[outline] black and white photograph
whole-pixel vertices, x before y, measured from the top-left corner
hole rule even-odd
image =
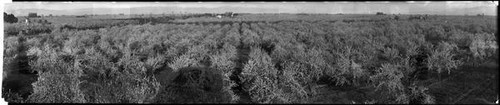
[[[499,53],[497,40],[498,36],[498,1],[238,1],[190,1],[186,2],[174,1],[115,1],[15,1],[2,4],[3,20],[1,63],[2,72],[1,103],[82,104],[498,104],[499,99],[498,82]]]

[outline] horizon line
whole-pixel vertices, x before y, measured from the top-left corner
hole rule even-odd
[[[205,14],[209,13],[212,14],[221,14],[226,12],[200,12],[198,13],[152,13],[135,14],[115,13],[102,13],[90,14],[70,15],[52,15],[53,17],[64,16],[90,16],[95,15],[99,16],[106,15],[121,15],[119,14],[128,15],[186,15]],[[309,15],[375,15],[377,14],[371,13],[294,13],[290,12],[272,13],[259,13],[241,12],[234,12],[232,13],[245,14],[287,14],[298,15],[302,14]],[[460,15],[456,14],[438,14],[418,13],[385,13],[381,16],[388,15],[428,15],[447,16],[474,16],[478,15],[491,16],[498,16],[496,15],[490,15],[482,13],[476,14],[464,14]],[[42,14],[43,17],[49,17],[50,14]],[[29,15],[18,15],[18,17],[26,17]]]

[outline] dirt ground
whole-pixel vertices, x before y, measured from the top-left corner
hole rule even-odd
[[[498,64],[492,62],[476,67],[464,66],[457,70],[453,71],[449,74],[446,72],[441,74],[441,78],[440,79],[437,73],[433,73],[428,80],[423,81],[419,81],[418,85],[427,87],[428,89],[426,92],[434,97],[436,104],[489,104],[484,101],[491,102],[495,102],[498,94],[497,91],[498,87],[498,78],[494,77],[498,75]],[[369,102],[372,100],[361,100],[364,98],[366,99],[366,96],[364,92],[354,88],[344,87],[348,89],[341,89],[334,87],[328,86],[320,88],[317,96],[311,98],[310,102],[317,103],[342,104],[360,104],[365,102]],[[370,90],[365,90],[366,92]]]
[[[429,87],[429,91],[436,99],[436,103],[441,104],[488,104],[480,100],[485,100],[489,102],[495,102],[498,94],[498,77],[495,78],[495,76],[498,76],[498,63],[487,63],[489,64],[484,64],[479,67],[466,67],[462,68],[461,72],[454,73],[449,75],[454,75],[447,80],[439,83],[440,84],[433,85]]]

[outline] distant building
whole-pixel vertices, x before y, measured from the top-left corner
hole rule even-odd
[[[386,15],[382,12],[377,12],[376,15]]]
[[[124,15],[124,13],[119,13],[119,15]]]
[[[38,13],[30,13],[29,12],[28,17],[33,18],[34,17],[38,17],[37,14]]]

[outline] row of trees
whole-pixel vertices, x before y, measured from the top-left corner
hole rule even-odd
[[[75,21],[75,20],[68,21],[64,21],[64,19],[60,20],[54,20],[56,19],[51,20],[51,24],[45,24],[49,22],[47,20],[41,21],[43,20],[37,20],[40,22],[35,22],[27,24],[23,23],[18,23],[17,21],[17,17],[15,21],[16,22],[10,22],[6,23],[4,27],[5,29],[4,34],[7,35],[11,36],[22,35],[36,35],[46,33],[51,33],[52,31],[73,30],[95,30],[97,29],[111,27],[116,26],[118,27],[128,25],[132,25],[143,24],[145,23],[141,23],[137,20],[122,20],[102,19],[83,19]],[[10,15],[6,15],[5,19],[3,20],[8,21],[13,20],[8,16],[12,16]]]
[[[461,27],[440,23],[389,20],[377,22],[357,22],[345,23],[340,21],[334,23],[296,22],[215,24],[204,25],[188,24],[183,25],[167,24],[149,24],[102,28],[94,30],[62,30],[36,35],[39,37],[13,36],[6,38],[4,63],[8,64],[24,50],[17,50],[21,44],[28,48],[27,53],[30,68],[38,73],[38,81],[33,83],[33,93],[21,102],[50,103],[211,103],[235,103],[244,98],[243,94],[235,93],[235,87],[241,86],[244,93],[248,93],[251,101],[257,103],[311,103],[310,98],[318,93],[317,87],[323,83],[333,87],[339,86],[366,87],[376,91],[368,91],[368,96],[373,97],[365,100],[374,100],[379,103],[407,103],[416,99],[426,103],[432,103],[432,97],[424,91],[425,87],[415,85],[417,72],[452,72],[465,63],[469,59],[478,59],[478,61],[487,61],[491,58],[497,57],[496,40],[490,29],[496,29],[496,24],[488,23],[481,23],[485,28],[444,28],[449,27]],[[19,37],[26,38],[26,41],[15,40]],[[236,81],[233,76],[238,77],[240,81]],[[248,56],[242,51],[249,51]],[[242,68],[241,73],[236,69]]]

